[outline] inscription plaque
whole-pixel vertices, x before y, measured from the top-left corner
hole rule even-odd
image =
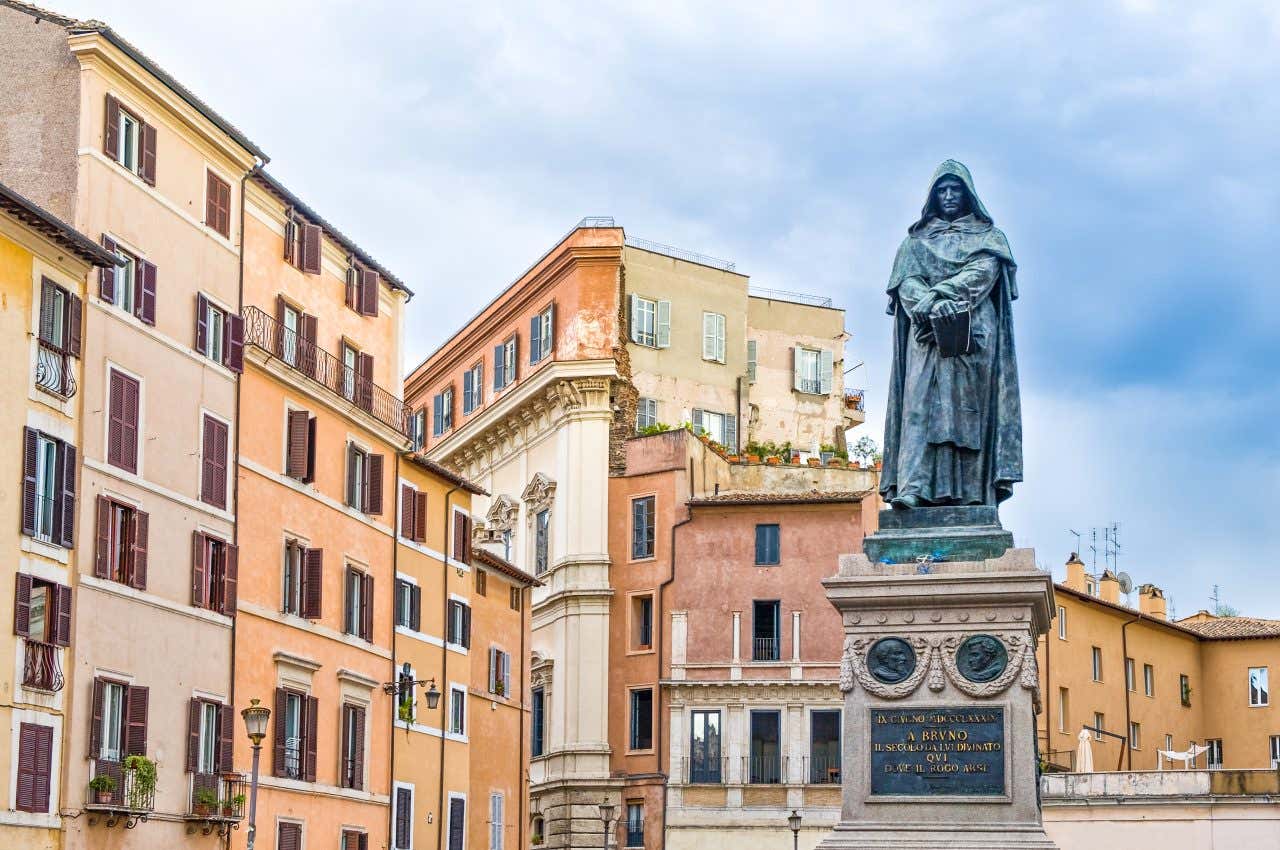
[[[905,709],[870,709],[871,740],[871,795],[935,796],[1005,795],[1005,719],[1003,706],[966,706]]]

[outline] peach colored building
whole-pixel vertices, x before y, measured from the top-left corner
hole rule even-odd
[[[0,727],[8,736],[0,752],[0,846],[17,850],[60,847],[63,803],[64,744],[70,728],[67,691],[75,609],[75,563],[77,548],[76,525],[82,412],[80,402],[83,312],[86,278],[94,266],[110,267],[116,259],[90,239],[0,183],[0,344],[5,362],[3,428],[11,448],[0,461],[12,516],[0,526],[0,546],[12,568],[0,574],[0,595],[14,600],[11,624],[0,628],[0,657],[9,660],[0,667]]]

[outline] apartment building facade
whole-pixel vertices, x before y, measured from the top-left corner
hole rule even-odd
[[[0,629],[0,656],[11,661],[0,667],[0,691],[8,696],[0,711],[0,727],[9,733],[0,758],[0,844],[19,850],[60,846],[64,740],[77,729],[69,725],[68,689],[75,606],[75,571],[77,546],[90,542],[76,536],[79,470],[83,335],[83,315],[87,281],[92,269],[112,266],[116,258],[94,242],[24,197],[0,183],[0,339],[5,363],[3,428],[12,449],[0,464],[4,481],[14,482],[17,497],[7,501],[16,515],[0,526],[0,545],[13,569],[2,572],[0,594],[13,599],[11,627]]]

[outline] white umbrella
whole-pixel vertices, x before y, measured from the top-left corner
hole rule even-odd
[[[1093,760],[1091,745],[1091,733],[1087,730],[1082,729],[1078,736],[1079,744],[1078,743],[1076,762],[1076,772],[1081,773],[1090,773],[1094,771]]]

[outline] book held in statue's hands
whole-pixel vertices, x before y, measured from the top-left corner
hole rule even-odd
[[[973,347],[971,329],[971,311],[969,305],[958,305],[955,313],[950,316],[934,315],[930,317],[931,330],[941,357],[952,357],[971,353]]]

